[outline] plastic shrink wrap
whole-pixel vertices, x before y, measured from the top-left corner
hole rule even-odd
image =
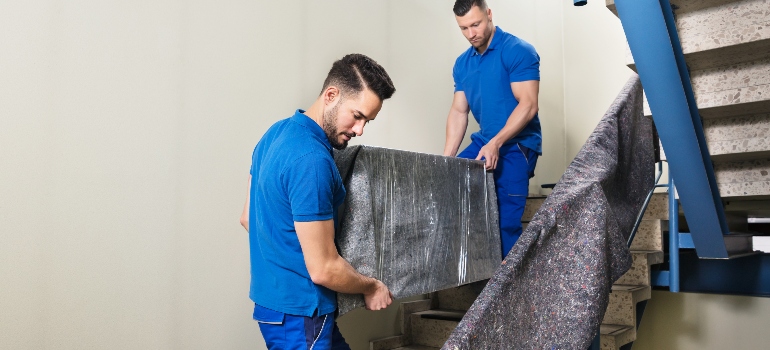
[[[483,162],[457,158],[366,146],[350,146],[345,151],[335,151],[335,159],[347,191],[347,197],[340,211],[336,240],[339,253],[361,274],[379,279],[388,286],[395,298],[403,298],[436,291],[490,278],[501,262],[497,204],[492,174],[485,171]],[[338,307],[340,315],[365,304],[362,296],[338,293]]]

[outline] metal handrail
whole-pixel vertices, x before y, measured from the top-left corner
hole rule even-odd
[[[638,214],[630,235],[627,242],[628,247],[630,248],[633,240],[638,230],[645,212],[648,206],[655,189],[659,187],[668,187],[668,184],[658,184],[663,172],[663,162],[666,160],[662,160],[658,162],[658,172],[656,176],[655,183],[653,187],[649,192]]]

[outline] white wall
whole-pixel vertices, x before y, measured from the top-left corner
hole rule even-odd
[[[247,236],[237,221],[244,199],[251,149],[270,124],[313,102],[332,61],[351,51],[371,55],[387,68],[399,90],[359,141],[369,144],[438,154],[443,149],[444,123],[452,95],[451,67],[455,59],[468,45],[454,23],[450,1],[440,4],[434,1],[190,1],[174,0],[118,2],[33,0],[0,2],[0,248],[0,348],[47,349],[244,349],[262,346],[257,326],[250,318]],[[561,5],[533,0],[514,3],[491,1],[496,23],[535,44],[542,57],[541,119],[544,126],[546,154],[538,166],[538,180],[554,183],[564,168],[562,81]],[[339,322],[354,348],[364,349],[369,339],[395,333],[394,308],[377,315],[360,310]]]

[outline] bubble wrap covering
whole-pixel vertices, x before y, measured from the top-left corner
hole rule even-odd
[[[436,291],[490,278],[501,262],[497,202],[492,174],[484,171],[483,162],[449,157],[365,146],[353,146],[343,151],[335,152],[335,159],[347,190],[347,197],[340,211],[340,225],[337,231],[336,241],[339,252],[361,274],[379,279],[388,286],[395,298],[402,298]],[[362,296],[338,293],[338,307],[340,315],[365,304]]]
[[[445,344],[442,349],[587,349],[598,330],[607,306],[612,283],[630,268],[632,259],[627,247],[627,238],[648,192],[654,185],[654,161],[651,120],[642,116],[642,90],[638,77],[634,76],[628,82],[528,226],[518,241]]]

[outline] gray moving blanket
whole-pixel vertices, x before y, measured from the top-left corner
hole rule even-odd
[[[335,152],[335,159],[347,191],[345,203],[340,209],[340,221],[336,241],[339,252],[359,273],[379,279],[388,286],[395,298],[402,298],[436,291],[490,278],[501,262],[497,202],[492,174],[487,174],[481,161],[470,160],[366,146],[353,146],[343,151]],[[338,307],[340,315],[365,304],[362,296],[338,293]]]
[[[634,76],[628,82],[528,226],[518,241],[445,344],[442,349],[586,349],[597,333],[607,305],[611,286],[630,267],[632,260],[627,247],[627,239],[648,192],[654,185],[654,156],[651,121],[642,114],[642,90],[638,77]]]

